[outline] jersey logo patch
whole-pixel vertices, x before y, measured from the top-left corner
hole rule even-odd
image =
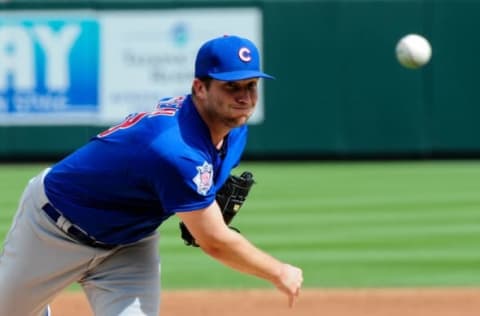
[[[197,192],[202,195],[206,195],[213,183],[213,166],[205,161],[202,166],[198,166],[196,167],[197,171],[197,175],[193,178],[193,182],[196,184],[197,188]]]

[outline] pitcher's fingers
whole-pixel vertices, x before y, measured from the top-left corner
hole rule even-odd
[[[293,295],[289,295],[289,308],[293,308],[295,300],[295,296]]]
[[[300,288],[301,290],[300,286],[299,286],[293,296],[294,297],[294,301],[297,300],[300,294]]]
[[[299,296],[300,288],[296,288],[298,289],[293,294],[289,295],[289,306],[291,309],[294,305],[295,301],[298,297]]]

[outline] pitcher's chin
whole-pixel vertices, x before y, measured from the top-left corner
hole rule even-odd
[[[226,122],[226,123],[229,128],[233,128],[241,126],[247,123],[247,122],[250,117],[250,115],[241,115],[243,116],[238,116],[234,118],[227,119]]]

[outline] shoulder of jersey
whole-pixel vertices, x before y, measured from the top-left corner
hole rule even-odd
[[[174,116],[177,112],[182,106],[186,98],[186,96],[180,96],[176,97],[172,97],[164,98],[160,99],[154,109],[150,114],[152,116],[158,115],[167,116]]]

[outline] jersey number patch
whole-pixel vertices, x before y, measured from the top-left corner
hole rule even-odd
[[[143,118],[149,114],[151,113],[147,112],[141,112],[139,113],[133,114],[129,116],[121,123],[117,125],[113,126],[106,130],[98,134],[97,136],[101,138],[101,137],[105,137],[117,131],[122,129],[126,129],[133,126],[137,123]]]
[[[178,96],[180,97],[165,98],[161,100],[157,105],[154,111],[150,112],[141,112],[132,114],[126,117],[124,121],[117,125],[113,126],[97,135],[100,138],[105,137],[119,130],[125,129],[129,128],[133,126],[145,117],[150,117],[162,115],[163,116],[174,116],[181,107],[186,96]]]

